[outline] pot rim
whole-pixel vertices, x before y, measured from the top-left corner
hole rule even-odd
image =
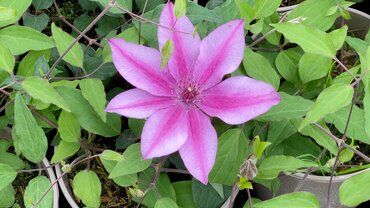
[[[46,172],[48,176],[51,183],[55,185],[52,186],[53,192],[53,208],[59,208],[59,190],[57,180],[53,169],[50,164],[49,160],[45,157],[41,162],[42,166],[45,167],[50,167],[46,169]]]
[[[370,15],[357,9],[351,8],[347,8],[346,10],[352,13],[358,14],[359,15],[369,20],[370,20]]]
[[[355,175],[359,174],[363,172],[370,171],[370,168],[367,168],[367,169],[343,175],[335,176],[332,177],[332,182],[342,182]],[[321,176],[309,174],[306,178],[305,181],[322,182],[327,182],[330,180],[330,176]],[[290,176],[299,179],[303,179],[305,175],[305,173],[299,172],[300,173],[286,174],[284,175],[286,176]]]

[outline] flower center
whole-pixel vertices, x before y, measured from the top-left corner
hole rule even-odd
[[[199,98],[200,90],[199,86],[197,84],[193,83],[187,83],[186,85],[180,86],[179,85],[178,96],[182,103],[187,104],[193,104]]]

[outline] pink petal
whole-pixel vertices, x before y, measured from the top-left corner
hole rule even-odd
[[[175,79],[179,80],[185,77],[190,73],[197,58],[199,53],[199,48],[201,41],[198,34],[194,36],[192,35],[195,30],[195,28],[189,19],[185,15],[177,20],[174,11],[174,5],[169,1],[164,7],[161,14],[159,24],[165,27],[158,27],[158,40],[160,51],[169,38],[174,44],[174,50],[170,59],[168,63],[168,67],[171,73]]]
[[[185,144],[180,148],[179,152],[182,159],[186,167],[191,174],[197,179],[204,184],[207,184],[208,180],[208,175],[214,165],[217,151],[217,134],[210,121],[209,117],[200,111],[195,109],[193,109],[188,112],[188,123],[189,135],[187,140]]]
[[[172,107],[156,111],[153,115],[149,117],[144,126],[141,141],[141,151],[144,159],[159,157],[170,154],[176,151],[184,144],[186,140],[188,135],[187,130],[187,118],[186,111],[181,105]]]
[[[128,117],[137,118],[141,119],[142,118],[146,118],[153,114],[153,113],[159,109],[167,108],[174,105],[174,100],[169,97],[164,97],[156,96],[152,95],[147,92],[137,88],[136,89],[132,89],[119,94],[110,101],[106,109],[107,112],[112,112]]]
[[[245,45],[244,32],[244,20],[234,20],[220,26],[203,39],[200,48],[200,53],[195,65],[194,76],[198,81],[198,83],[204,83],[204,88],[206,89],[220,82],[225,74],[233,72],[240,64],[243,58]]]
[[[218,117],[228,124],[240,124],[252,119],[266,112],[274,105],[278,104],[281,99],[277,92],[275,91],[274,87],[267,83],[242,76],[237,76],[226,79],[226,80],[204,92],[201,103],[199,105],[200,108],[209,115]]]
[[[129,82],[133,85],[154,95],[170,95],[171,93],[172,82],[170,74],[164,71],[161,72],[160,69],[161,55],[157,50],[140,45],[135,44],[127,42],[122,39],[118,38],[113,38],[108,40],[112,50],[112,54],[113,62],[115,66],[121,75]]]

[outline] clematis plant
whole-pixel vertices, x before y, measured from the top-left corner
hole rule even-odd
[[[114,112],[124,116],[141,119],[148,118],[145,124],[141,138],[141,151],[144,159],[159,157],[178,151],[188,171],[196,178],[204,184],[208,184],[208,175],[214,164],[217,151],[217,135],[209,117],[217,117],[229,124],[240,124],[248,121],[266,112],[274,105],[280,102],[280,96],[270,84],[243,76],[235,76],[222,81],[224,76],[234,71],[242,61],[245,45],[243,20],[234,20],[221,25],[201,41],[199,34],[191,35],[195,30],[194,26],[186,16],[176,18],[173,4],[169,1],[164,7],[160,17],[158,32],[159,51],[169,39],[173,42],[174,48],[172,55],[164,69],[160,71],[161,53],[156,49],[127,42],[123,39],[115,38],[108,40],[112,50],[113,62],[119,73],[136,88],[123,92],[112,99],[106,108],[106,112]]]

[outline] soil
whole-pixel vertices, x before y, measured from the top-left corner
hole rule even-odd
[[[29,173],[22,173],[18,174],[17,179],[13,181],[12,185],[16,192],[15,199],[15,204],[18,204],[20,208],[21,207],[25,207],[24,202],[24,198],[25,190],[30,180],[31,180],[39,175],[39,173],[37,172],[31,172]],[[26,165],[26,168],[24,169],[32,169],[39,168],[36,166],[32,166]],[[46,175],[44,171],[43,172],[42,170],[41,175]]]
[[[101,184],[102,184],[101,203],[100,208],[122,208],[131,207],[133,203],[131,200],[129,193],[127,189],[119,186],[112,181],[114,180],[109,179],[109,173],[107,173],[103,165],[98,158],[91,161],[91,168],[99,177]],[[71,172],[68,176],[69,184],[73,184],[72,182],[74,177],[77,173],[86,167],[83,165]],[[76,196],[75,198],[76,202],[83,208],[83,204]]]
[[[113,180],[109,179],[109,173],[105,169],[103,165],[98,157],[91,160],[89,164],[85,162],[73,169],[71,173],[68,174],[68,180],[70,185],[72,186],[74,176],[80,171],[84,170],[88,166],[90,166],[90,169],[94,171],[98,176],[102,185],[101,202],[100,208],[122,208],[133,207],[136,203],[132,201],[129,193],[127,188],[122,187],[116,184]],[[115,150],[116,148],[115,140],[97,137],[92,145],[93,145],[93,148],[100,149],[108,149]],[[75,196],[75,201],[83,208],[83,203]],[[98,151],[91,151],[93,155],[101,153]]]

